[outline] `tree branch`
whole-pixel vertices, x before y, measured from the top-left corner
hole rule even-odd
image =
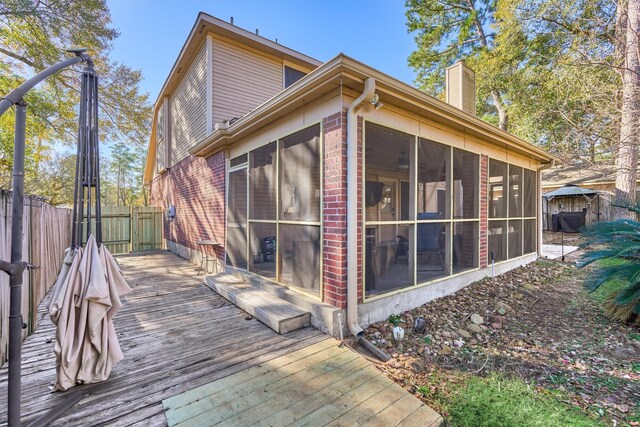
[[[17,60],[31,67],[35,68],[35,63],[32,61],[22,56],[10,51],[0,47],[0,53],[1,53],[12,58]]]

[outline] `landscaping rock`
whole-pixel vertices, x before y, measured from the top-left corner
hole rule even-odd
[[[500,324],[500,325],[504,324],[505,320],[505,318],[501,316],[490,315],[489,317],[488,315],[488,322],[491,324]]]
[[[472,333],[477,334],[481,333],[482,332],[482,328],[479,326],[475,324],[471,324],[467,326],[467,330]]]
[[[441,355],[448,355],[452,353],[452,349],[450,346],[446,345],[444,346],[443,346],[439,353]]]
[[[426,332],[427,324],[424,318],[423,317],[419,317],[415,319],[414,326],[414,332],[418,333],[419,334],[423,334]]]
[[[478,314],[472,314],[470,318],[470,319],[473,324],[480,325],[484,323],[484,321],[483,317]]]
[[[466,330],[462,329],[458,329],[457,331],[458,335],[466,339],[467,339],[471,338],[471,334]]]
[[[453,343],[454,347],[459,348],[463,347],[465,342],[462,340],[454,340]]]
[[[410,369],[417,373],[418,373],[424,370],[424,361],[420,358],[410,357],[405,361],[404,366],[406,369]]]
[[[497,307],[496,305],[496,310],[500,315],[504,315],[511,310],[511,307],[505,303],[503,302],[498,302]]]

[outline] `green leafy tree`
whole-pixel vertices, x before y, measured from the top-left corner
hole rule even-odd
[[[428,93],[442,97],[444,90],[444,70],[458,60],[464,59],[470,61],[469,65],[479,73],[476,80],[480,83],[479,92],[490,97],[493,108],[497,115],[499,128],[508,131],[509,115],[503,98],[504,86],[507,82],[501,78],[504,69],[508,68],[509,55],[503,57],[495,42],[496,34],[494,30],[496,1],[420,0],[406,0],[409,31],[416,32],[417,50],[413,52],[409,58],[409,64],[417,70],[419,86]],[[476,67],[476,61],[481,61],[486,67]]]
[[[35,194],[45,197],[48,203],[54,206],[67,206],[69,207],[73,205],[73,195],[75,179],[76,157],[76,153],[54,153],[51,157],[41,163],[38,168],[38,174],[31,178],[27,183],[25,190],[28,194]]]
[[[33,74],[69,56],[65,49],[75,45],[87,47],[100,77],[100,129],[102,141],[144,141],[149,128],[151,111],[148,95],[139,92],[139,84],[142,77],[140,72],[108,58],[113,44],[119,33],[112,28],[109,10],[105,0],[76,1],[72,0],[42,1],[38,0],[6,0],[0,3],[0,96],[7,93]],[[61,142],[74,146],[77,129],[77,107],[79,100],[79,74],[77,68],[65,70],[49,78],[46,82],[30,92],[26,100],[28,104],[27,149],[27,186],[38,192],[45,191],[46,187],[38,187],[36,183],[45,184],[40,180],[35,180],[44,161],[56,160],[51,149],[55,142]],[[0,120],[0,185],[5,186],[10,182],[12,158],[13,117],[6,113]]]
[[[107,179],[102,181],[108,182],[107,186],[104,190],[107,203],[118,206],[126,206],[146,204],[143,183],[143,172],[146,159],[144,151],[138,149],[133,145],[120,142],[112,145],[110,159],[104,170]]]
[[[408,29],[416,33],[417,48],[408,61],[418,72],[417,82],[422,89],[435,96],[441,96],[444,89],[444,69],[461,58],[476,71],[477,96],[477,111],[481,118],[522,138],[545,147],[561,157],[572,159],[578,154],[594,160],[608,155],[619,142],[619,122],[620,78],[617,67],[615,27],[617,8],[610,0],[495,0],[491,1],[409,0],[407,4]]]
[[[604,285],[616,281],[619,285],[619,290],[613,292],[607,310],[611,316],[626,322],[634,321],[639,324],[640,306],[640,222],[629,219],[620,219],[612,222],[597,223],[585,232],[587,242],[581,247],[587,251],[578,264],[581,268],[590,265],[595,267],[585,283],[586,288],[591,291],[595,291]],[[640,205],[634,208],[625,208],[635,214],[640,213]]]

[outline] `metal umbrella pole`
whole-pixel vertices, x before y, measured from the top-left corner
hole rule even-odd
[[[74,198],[74,208],[72,218],[72,249],[81,247],[86,239],[93,233],[99,246],[102,240],[100,188],[98,134],[98,77],[90,61],[82,72],[81,99],[79,111],[79,121]],[[86,218],[86,231],[85,228],[85,216]]]
[[[22,230],[24,191],[24,171],[26,120],[26,104],[22,98],[28,91],[48,77],[69,66],[85,61],[90,62],[90,57],[85,53],[86,49],[76,49],[68,51],[74,53],[75,57],[64,60],[44,70],[24,83],[0,100],[0,116],[6,112],[11,106],[16,105],[15,133],[14,142],[14,156],[12,194],[12,219],[11,258],[10,262],[0,260],[0,270],[10,275],[10,307],[9,340],[8,413],[8,427],[16,427],[20,425],[21,367],[22,331],[26,326],[23,321],[21,313],[21,290],[24,270],[29,266],[22,259]]]

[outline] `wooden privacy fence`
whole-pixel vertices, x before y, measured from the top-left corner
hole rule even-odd
[[[103,242],[112,254],[125,254],[162,248],[162,207],[137,207],[105,206],[102,210],[102,226]],[[92,226],[95,226],[95,219],[92,214]]]
[[[37,316],[37,307],[55,282],[64,258],[65,250],[70,246],[72,210],[64,208],[56,208],[44,203],[40,197],[25,197],[23,224],[23,260],[40,268],[25,271],[23,278],[22,295],[22,315],[27,327],[23,332],[23,339],[35,330],[40,320]],[[104,243],[113,254],[122,254],[147,250],[160,249],[162,245],[162,209],[157,207],[103,207],[102,223]],[[9,323],[9,276],[0,272],[0,366],[7,360]],[[10,256],[12,205],[10,193],[0,190],[0,258],[9,262]]]
[[[22,312],[23,320],[28,326],[23,332],[23,339],[35,330],[39,320],[37,316],[37,307],[53,284],[54,284],[63,261],[65,250],[69,247],[71,231],[71,209],[55,208],[43,202],[41,198],[33,197],[25,197],[25,201],[23,221],[23,260],[40,267],[34,270],[26,270],[23,277],[22,294]],[[8,348],[9,316],[9,276],[0,272],[0,366],[6,361]],[[11,194],[0,190],[0,259],[10,261],[10,251],[12,208]]]

